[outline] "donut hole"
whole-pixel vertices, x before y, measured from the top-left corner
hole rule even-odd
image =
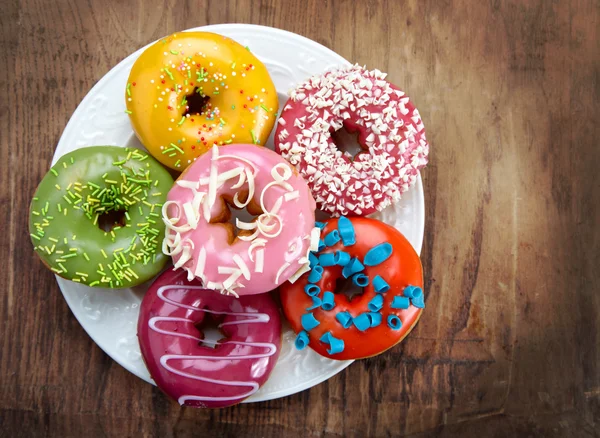
[[[340,129],[330,132],[331,138],[339,151],[347,158],[351,161],[354,161],[357,155],[365,152],[365,148],[360,143],[357,130],[345,123]]]
[[[198,345],[206,348],[215,349],[219,348],[223,342],[226,342],[229,338],[220,327],[225,315],[218,315],[206,313],[204,318],[199,322],[194,325],[198,331],[198,337],[200,340]]]
[[[220,224],[228,229],[229,238],[228,243],[233,245],[239,236],[249,236],[253,234],[255,230],[247,230],[239,229],[236,224],[236,218],[243,222],[250,223],[255,221],[263,212],[261,208],[254,199],[244,208],[238,208],[234,203],[232,197],[224,196],[221,199],[223,203],[220,214],[213,216],[210,222],[212,224]],[[248,192],[239,192],[239,201],[243,203],[247,200]]]
[[[200,88],[195,87],[192,93],[186,95],[186,100],[187,102],[183,116],[192,115],[202,115],[207,109],[210,105],[210,97],[204,94]]]
[[[334,294],[345,295],[349,302],[358,297],[362,296],[364,292],[364,288],[354,284],[351,278],[340,277],[336,280]]]
[[[109,232],[117,227],[124,227],[126,224],[126,218],[125,214],[126,210],[111,210],[113,211],[108,211],[98,216],[97,224],[99,228],[105,232]]]

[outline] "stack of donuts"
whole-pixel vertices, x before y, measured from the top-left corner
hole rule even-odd
[[[152,280],[143,299],[137,326],[141,353],[156,385],[182,405],[213,408],[235,405],[258,390],[268,378],[279,356],[284,316],[296,333],[295,348],[309,348],[332,360],[358,359],[377,355],[397,344],[412,330],[424,307],[422,267],[418,256],[406,238],[396,229],[369,216],[395,203],[415,183],[420,169],[426,165],[429,149],[420,115],[404,92],[386,81],[383,73],[358,66],[341,67],[307,79],[290,92],[280,114],[276,90],[265,66],[246,48],[228,38],[207,32],[184,32],[165,37],[146,49],[133,65],[124,94],[131,125],[146,150],[108,146],[88,146],[62,156],[42,180],[31,202],[29,229],[35,252],[55,274],[106,293],[105,289],[133,287]],[[343,128],[357,136],[361,149],[355,156],[339,150],[331,134]],[[203,329],[216,323],[222,339],[206,340]],[[263,147],[276,124],[274,151]],[[315,213],[326,218],[316,222]]]

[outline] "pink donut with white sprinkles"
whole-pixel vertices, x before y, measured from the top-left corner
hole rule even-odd
[[[319,208],[335,216],[344,215],[364,216],[382,210],[396,201],[416,182],[419,170],[427,164],[429,148],[420,114],[403,92],[385,80],[386,75],[378,70],[370,71],[363,67],[356,65],[329,71],[322,75],[312,77],[292,90],[278,122],[275,138],[276,151],[297,168],[308,183]],[[353,158],[349,153],[340,151],[331,137],[331,133],[343,127],[349,132],[357,132],[359,143],[363,150]]]

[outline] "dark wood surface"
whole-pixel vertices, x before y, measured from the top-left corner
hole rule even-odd
[[[331,436],[536,436],[581,437],[600,436],[600,170],[599,93],[600,46],[598,1],[392,1],[211,1],[3,0],[0,7],[0,168],[1,212],[0,266],[7,272],[0,280],[0,436],[234,436],[238,437]],[[389,72],[389,79],[407,91],[419,107],[432,145],[430,166],[423,172],[426,202],[426,231],[422,257],[426,279],[427,309],[413,334],[401,345],[381,356],[357,362],[324,384],[287,398],[215,411],[183,409],[115,363],[92,342],[70,312],[53,277],[34,254],[26,230],[29,199],[49,166],[57,141],[72,112],[93,84],[129,53],[151,41],[176,30],[222,22],[256,23],[286,29],[316,40],[350,60]]]

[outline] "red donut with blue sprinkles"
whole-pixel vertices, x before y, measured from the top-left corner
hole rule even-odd
[[[290,92],[290,96],[279,118],[275,138],[275,150],[297,168],[309,185],[319,208],[333,216],[364,216],[382,210],[396,201],[416,182],[419,170],[427,164],[429,148],[420,114],[403,91],[385,80],[386,75],[378,70],[370,71],[363,67],[356,65],[329,71],[322,75],[312,77]],[[349,133],[357,132],[362,151],[354,157],[348,153],[339,150],[332,138],[332,133],[344,127]]]
[[[420,259],[406,238],[396,229],[375,219],[357,217],[347,218],[343,217],[316,224],[322,229],[318,252],[308,253],[312,269],[293,284],[287,283],[279,288],[283,310],[293,329],[297,333],[296,348],[303,349],[308,345],[318,353],[328,358],[341,360],[365,358],[379,354],[399,343],[415,326],[425,306],[423,292],[423,279]],[[347,287],[351,283],[362,290],[362,294],[351,298],[336,289],[341,280]]]

